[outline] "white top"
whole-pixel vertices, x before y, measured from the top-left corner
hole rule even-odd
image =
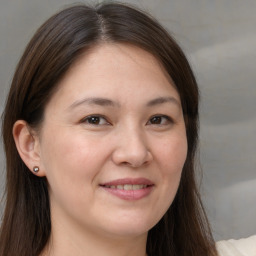
[[[255,235],[248,238],[246,238],[238,240],[233,240],[233,239],[225,241],[220,241],[216,243],[217,250],[219,254],[219,256],[256,256],[256,235]]]

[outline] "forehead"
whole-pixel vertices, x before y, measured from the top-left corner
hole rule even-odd
[[[162,95],[156,95],[160,93],[165,94],[171,93],[179,99],[179,96],[171,79],[156,57],[144,50],[135,46],[127,44],[115,44],[105,43],[94,47],[80,56],[80,57],[71,67],[60,82],[55,96],[65,96],[67,101],[71,99],[71,97],[78,98],[82,93],[92,94],[87,96],[91,97],[96,96],[107,96],[119,98],[123,95],[128,95],[135,91],[142,98],[148,96],[152,98],[153,96],[164,96]]]
[[[169,75],[165,69],[160,61],[152,54],[134,45],[126,43],[101,43],[85,51],[78,59],[69,69],[64,77],[64,79],[72,73],[78,72],[82,69],[84,70],[88,70],[88,72],[97,70],[97,74],[101,74],[101,72],[110,70],[114,68],[121,73],[123,67],[128,68],[132,66],[137,65],[138,73],[142,68],[149,70],[154,73],[165,77],[172,84],[174,84]]]

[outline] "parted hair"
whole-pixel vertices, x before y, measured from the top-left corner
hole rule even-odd
[[[169,33],[151,16],[136,8],[125,4],[115,3],[103,3],[92,6],[82,4],[69,7],[61,11],[50,18],[38,29],[26,48],[17,66],[12,82],[2,119],[2,133],[6,158],[6,173],[5,206],[0,233],[0,256],[38,256],[47,244],[51,233],[50,205],[46,178],[33,175],[21,159],[16,148],[12,133],[13,124],[18,120],[25,120],[31,127],[36,129],[43,122],[45,106],[55,91],[60,80],[79,57],[86,55],[87,51],[99,44],[108,43],[126,43],[142,48],[156,57],[163,66],[174,83],[180,96],[185,121],[188,147],[187,157],[182,172],[180,184],[175,198],[171,206],[159,222],[148,232],[147,247],[147,254],[153,256],[216,256],[216,251],[209,225],[200,197],[196,182],[195,171],[198,134],[198,107],[199,95],[197,83],[190,66],[182,50]]]

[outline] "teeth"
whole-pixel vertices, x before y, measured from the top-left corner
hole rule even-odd
[[[106,187],[113,189],[128,190],[137,190],[142,189],[147,187],[147,185],[141,184],[131,185],[133,184],[124,184],[126,185],[121,185],[113,186],[115,185],[107,186]]]
[[[127,190],[132,190],[133,189],[133,185],[131,185],[127,184],[123,186],[124,188],[122,189]]]
[[[134,190],[138,190],[146,187],[146,185],[132,185],[132,189]]]

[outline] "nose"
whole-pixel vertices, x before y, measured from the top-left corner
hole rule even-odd
[[[116,147],[112,155],[112,159],[115,164],[120,165],[125,165],[129,166],[133,168],[137,168],[150,163],[152,161],[153,157],[151,152],[147,144],[147,141],[145,137],[141,132],[135,129],[132,129],[128,131],[127,130],[116,137]]]

